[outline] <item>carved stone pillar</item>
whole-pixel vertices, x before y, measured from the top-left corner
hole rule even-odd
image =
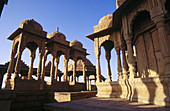
[[[76,82],[76,62],[77,61],[73,60],[73,84],[77,83]]]
[[[108,65],[108,82],[111,82],[111,72],[110,63],[111,55],[110,51],[106,51],[106,57]]]
[[[51,63],[50,76],[50,81],[53,82],[54,80],[54,72],[55,68],[54,63],[55,58],[52,54],[51,57],[51,61],[52,59]]]
[[[35,52],[36,50],[32,51],[31,50],[30,57],[31,62],[28,74],[28,80],[32,80],[33,69],[33,65],[35,58]]]
[[[86,77],[85,66],[85,62],[83,62],[83,83],[86,83]]]
[[[132,41],[132,37],[133,36],[129,35],[125,38],[126,41],[128,53],[128,64],[130,73],[130,77],[128,78],[133,79],[135,76],[136,78],[137,73],[136,75],[136,66],[135,59],[133,53]]]
[[[7,74],[7,80],[10,79],[11,79],[11,74],[13,70],[14,63],[14,59],[16,52],[16,51],[11,50],[11,59],[8,67]]]
[[[123,78],[122,73],[123,75],[122,70],[122,68],[120,54],[120,48],[115,48],[117,55],[117,69],[119,77],[118,80],[124,79]]]
[[[45,65],[47,58],[46,53],[43,58],[43,66],[41,76],[42,83],[44,81],[45,73]]]
[[[162,17],[158,17],[154,19],[154,21],[156,25],[156,26],[158,29],[159,38],[160,48],[163,55],[164,61],[165,74],[166,74],[170,75],[170,47],[169,43],[170,39],[169,41],[167,35],[165,28],[165,19]]]
[[[65,82],[69,81],[67,80],[68,78],[67,79],[68,73],[68,61],[66,57],[64,57],[64,82]]]
[[[92,90],[91,85],[91,80],[89,78],[89,90],[91,91]]]
[[[59,57],[55,59],[56,68],[55,69],[55,81],[57,81],[58,75],[58,69],[59,61]]]
[[[17,78],[19,78],[19,75],[21,67],[21,59],[22,51],[19,50],[18,54],[17,55],[17,59],[15,67],[15,72],[14,79]]]
[[[124,79],[128,79],[128,66],[126,58],[125,49],[124,48],[120,48],[122,49],[122,53],[123,65],[123,69]]]
[[[101,75],[100,62],[100,53],[96,55],[96,59],[97,63],[96,65],[97,65],[96,70],[96,74],[97,78],[96,76],[97,80],[96,82],[101,82]]]
[[[40,80],[41,71],[42,63],[42,50],[39,49],[39,63],[37,71],[37,80]]]
[[[87,78],[87,91],[89,91],[89,75]]]

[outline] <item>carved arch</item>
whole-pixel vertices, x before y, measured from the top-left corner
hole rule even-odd
[[[61,55],[65,55],[65,54],[62,50],[58,50],[56,54],[56,57],[60,57]]]
[[[128,25],[129,29],[129,34],[132,35],[133,33],[133,26],[135,19],[139,16],[141,12],[148,12],[150,15],[150,11],[146,9],[146,10],[135,11],[135,13],[133,17],[131,17],[129,27]]]
[[[77,61],[81,59],[84,63],[86,58],[86,57],[82,55],[83,56],[78,56],[77,59]]]
[[[103,46],[105,50],[110,51],[114,48],[114,42],[110,40],[106,40],[101,44],[100,48],[101,50],[101,46]]]
[[[13,46],[13,51],[16,51],[16,53],[19,45],[19,41],[16,41]]]
[[[36,50],[39,46],[33,41],[34,42],[27,42],[26,44],[26,48],[27,48],[31,51],[32,51]]]
[[[36,40],[34,40],[30,38],[26,40],[25,43],[26,44],[30,42],[32,42],[36,44],[37,46],[37,47],[41,48],[42,46],[42,40],[41,42]]]

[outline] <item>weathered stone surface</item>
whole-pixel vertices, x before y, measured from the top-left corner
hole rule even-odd
[[[131,100],[143,102],[147,103],[151,103],[164,106],[169,106],[170,100],[169,102],[170,94],[169,86],[170,78],[169,80],[170,68],[170,48],[169,29],[169,20],[170,14],[167,6],[170,5],[166,0],[159,1],[157,0],[117,0],[117,9],[111,16],[110,14],[105,16],[100,20],[98,25],[94,26],[94,33],[86,36],[94,41],[95,48],[95,52],[97,64],[96,74],[97,82],[97,89],[98,91],[97,96],[102,97],[118,97],[125,98]],[[118,70],[119,78],[117,82],[111,82],[110,77],[111,79],[109,59],[110,57],[108,56],[113,47],[117,53]],[[104,47],[106,55],[106,59],[108,62],[108,82],[101,82],[101,72],[100,63],[101,47]],[[120,52],[120,48],[122,51],[123,67],[121,64]],[[123,68],[123,74],[122,71],[122,66]],[[109,26],[109,22],[111,23]]]

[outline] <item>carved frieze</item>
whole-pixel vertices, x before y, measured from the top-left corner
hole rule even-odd
[[[96,32],[109,28],[113,27],[112,26],[112,14],[109,14],[101,18],[98,25],[94,26],[94,32]]]

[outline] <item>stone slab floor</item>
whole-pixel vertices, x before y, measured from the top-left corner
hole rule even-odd
[[[155,105],[142,103],[136,102],[132,102],[119,98],[103,98],[93,97],[91,98],[78,100],[70,101],[72,102],[55,103],[50,103],[45,105],[44,107],[46,110],[47,111],[170,111],[170,107],[163,107]]]

